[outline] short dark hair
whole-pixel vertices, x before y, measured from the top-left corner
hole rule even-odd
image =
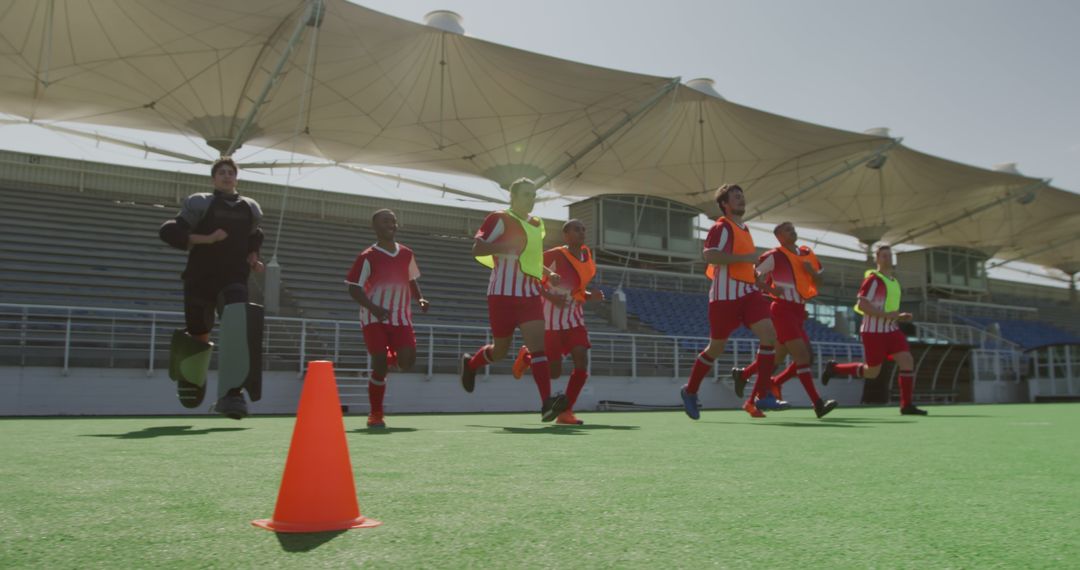
[[[789,221],[785,221],[780,223],[775,226],[773,231],[774,235],[778,235],[780,231],[781,228],[786,225],[794,225]]]
[[[891,246],[888,244],[879,244],[875,249],[875,254],[885,249],[891,250]]]
[[[564,223],[562,227],[562,230],[564,233],[567,232],[570,225],[575,223],[580,224],[584,227],[584,223],[579,219],[573,218]]]
[[[371,219],[373,223],[378,216],[382,215],[382,214],[386,213],[397,216],[391,209],[384,208],[378,210],[373,213]]]
[[[743,190],[738,184],[724,184],[717,189],[715,193],[715,200],[722,213],[727,213],[724,209],[724,204],[728,201],[730,193],[736,190],[743,192]]]
[[[212,165],[211,172],[211,177],[215,176],[219,168],[224,165],[231,166],[234,172],[238,172],[238,168],[236,164],[231,157],[227,156],[222,156],[215,161]]]

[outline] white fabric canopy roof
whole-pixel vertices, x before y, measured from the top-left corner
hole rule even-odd
[[[748,193],[750,218],[839,231],[862,239],[973,247],[1006,259],[1017,256],[1068,271],[1077,269],[1080,246],[1074,236],[1080,197],[1019,175],[975,168],[913,151],[884,136],[840,131],[747,108],[672,79],[606,69],[532,53],[399,19],[341,0],[93,0],[0,0],[0,111],[38,122],[88,123],[181,133],[228,152],[241,144],[285,150],[337,162],[402,167],[485,177],[504,186],[521,175],[545,180],[554,191],[576,196],[636,192],[677,200],[717,214],[711,190],[723,182],[739,182]],[[888,159],[877,171],[864,165],[883,153]],[[1051,249],[1047,240],[1068,240]]]

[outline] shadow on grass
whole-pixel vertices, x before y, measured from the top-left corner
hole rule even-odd
[[[466,427],[485,428],[495,430],[500,434],[531,435],[550,435],[563,436],[586,435],[586,432],[593,430],[611,430],[618,431],[639,430],[639,426],[608,425],[598,424],[575,425],[552,425],[533,427],[518,427],[471,425]]]
[[[179,436],[202,435],[218,432],[231,432],[248,430],[252,428],[242,427],[220,428],[210,428],[193,430],[191,425],[176,426],[158,426],[145,428],[141,430],[118,434],[83,434],[79,437],[96,437],[122,439],[143,439],[161,437]]]
[[[864,428],[868,426],[856,425],[852,425],[845,423],[833,422],[826,420],[821,421],[808,419],[804,422],[790,421],[774,421],[768,420],[764,421],[742,422],[737,422],[706,420],[700,423],[717,424],[746,425],[781,427],[814,428]]]
[[[416,428],[400,428],[388,427],[386,428],[380,428],[376,429],[366,428],[360,428],[352,430],[351,433],[355,433],[367,435],[389,435],[395,433],[406,433],[418,431]]]
[[[346,532],[346,530],[338,530],[333,531],[310,533],[275,533],[277,539],[282,549],[288,552],[307,552],[313,550]]]

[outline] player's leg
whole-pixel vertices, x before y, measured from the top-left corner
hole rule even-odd
[[[519,326],[524,341],[531,355],[531,364],[530,368],[542,403],[541,410],[541,419],[545,422],[552,421],[567,408],[568,401],[565,394],[559,393],[552,396],[551,385],[550,368],[544,342],[544,323],[542,318],[522,322]]]
[[[590,347],[588,340],[587,333],[583,327],[578,327],[569,331],[565,331],[571,344],[570,353],[573,364],[573,370],[568,381],[567,390],[568,408],[557,419],[557,423],[576,425],[580,425],[584,423],[574,415],[573,408],[588,378],[588,351]]]
[[[388,353],[389,343],[388,326],[376,321],[363,327],[363,335],[366,347],[371,359],[372,368],[367,385],[367,390],[370,409],[367,421],[368,428],[377,429],[385,427],[383,406],[388,372]]]
[[[489,321],[493,337],[493,343],[481,346],[476,352],[463,354],[460,381],[464,390],[469,393],[473,392],[475,388],[475,378],[479,368],[486,366],[504,357],[509,348],[513,333],[516,327],[515,310],[512,297],[488,295]]]
[[[261,398],[262,372],[261,358],[262,346],[263,312],[262,307],[248,303],[248,292],[246,282],[232,282],[222,289],[223,305],[219,338],[220,342],[218,400],[214,408],[220,413],[235,420],[248,416],[247,404],[241,391],[246,390],[253,401]]]
[[[864,362],[839,363],[832,360],[828,361],[822,375],[822,384],[826,386],[833,377],[852,377],[870,380],[877,378],[879,374],[886,355],[886,347],[882,339],[882,333],[862,333],[861,337],[864,355]]]
[[[209,341],[209,334],[214,324],[216,299],[214,292],[207,293],[198,283],[184,283],[184,303],[185,329],[174,330],[171,341],[169,371],[170,377],[177,385],[177,393],[180,403],[187,408],[199,407],[205,397],[209,365],[212,357],[213,345]]]
[[[914,377],[914,360],[909,350],[903,350],[891,354],[898,367],[899,371],[898,378],[901,394],[901,414],[908,415],[927,415],[926,411],[921,409],[916,406],[913,399]],[[901,336],[905,349],[907,344],[903,334],[898,331],[895,333]]]

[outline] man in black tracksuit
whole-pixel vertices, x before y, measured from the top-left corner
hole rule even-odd
[[[261,353],[262,319],[261,307],[248,304],[247,280],[251,271],[261,272],[264,266],[259,260],[259,251],[265,236],[259,226],[263,213],[257,202],[237,193],[237,167],[230,158],[221,158],[212,165],[213,193],[196,193],[185,199],[178,215],[161,226],[159,233],[161,239],[172,247],[189,252],[187,263],[183,273],[185,329],[174,332],[169,375],[178,383],[178,394],[183,405],[192,409],[200,404],[205,393],[206,375],[212,349],[209,339],[215,320],[215,312],[221,312],[218,398],[215,410],[237,420],[247,415],[247,404],[240,390],[246,389],[253,401],[261,398]]]

